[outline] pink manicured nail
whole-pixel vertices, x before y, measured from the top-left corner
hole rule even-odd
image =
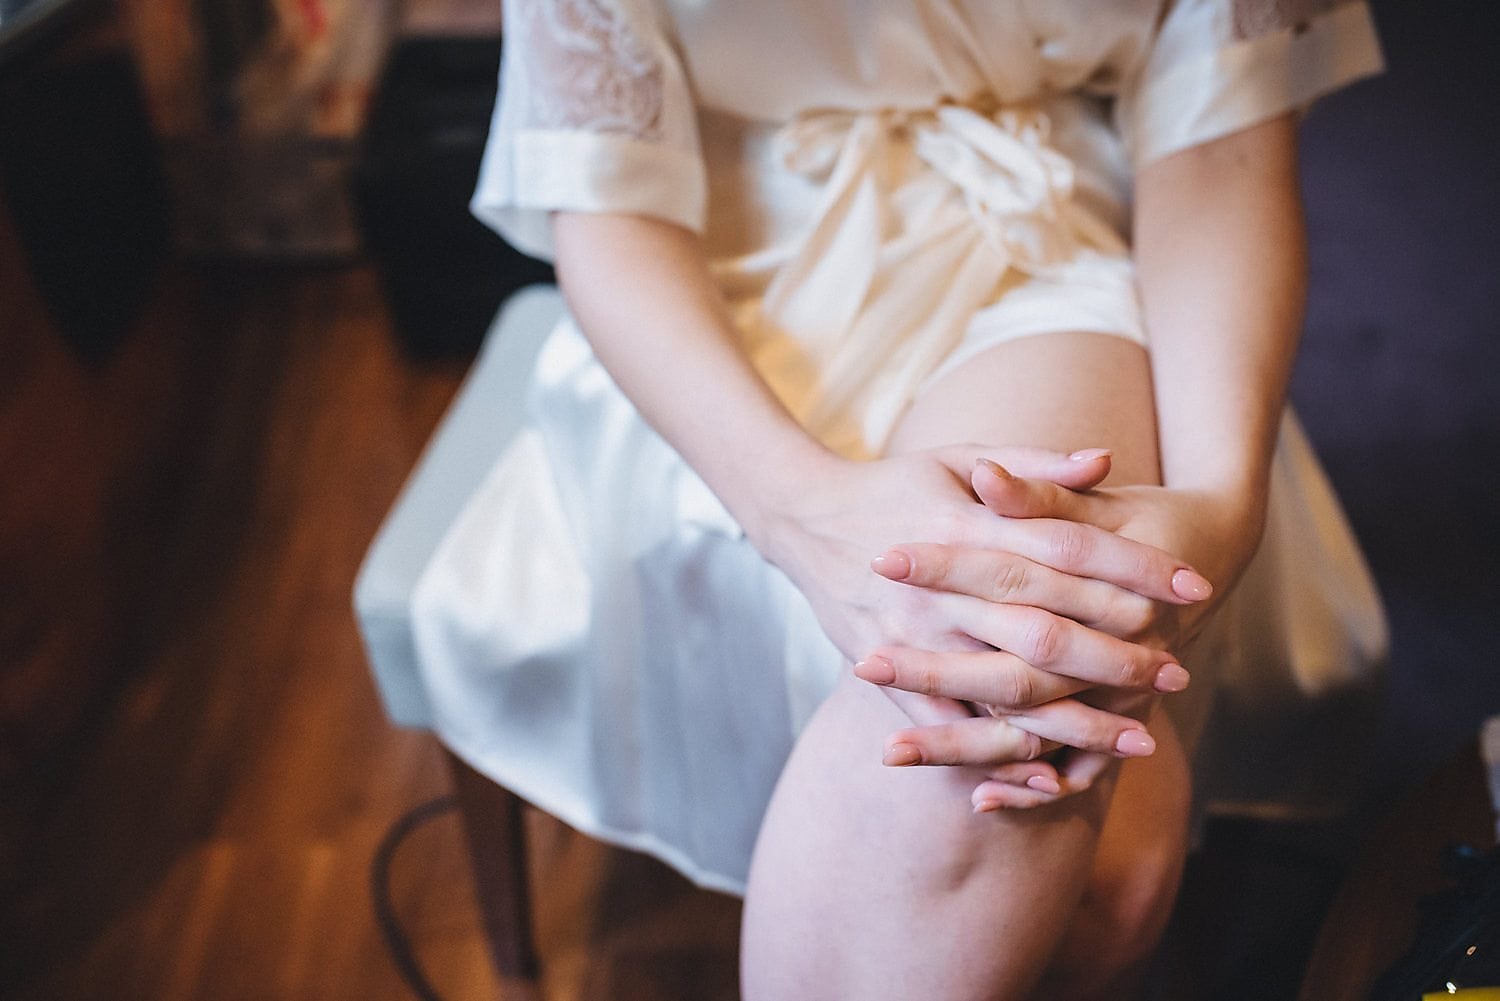
[[[1121,733],[1117,739],[1115,746],[1116,751],[1123,756],[1130,757],[1141,757],[1149,755],[1154,752],[1156,744],[1153,738],[1143,730],[1131,729]]]
[[[868,682],[879,685],[890,685],[896,680],[896,671],[893,663],[888,659],[882,656],[875,655],[855,664],[853,670],[856,676]]]
[[[1001,808],[1001,802],[997,799],[985,797],[978,800],[973,803],[973,812],[977,814],[992,812],[996,811]]]
[[[913,563],[907,555],[897,550],[890,550],[872,559],[871,568],[879,574],[889,579],[899,581],[907,579],[911,575],[913,568]]]
[[[1077,462],[1085,462],[1111,456],[1112,450],[1101,448],[1089,448],[1072,453],[1069,457],[1070,460]]]
[[[921,760],[920,750],[914,745],[907,743],[896,743],[886,749],[883,759],[883,764],[887,766],[898,767],[918,764]]]
[[[1032,775],[1026,781],[1026,785],[1031,789],[1051,795],[1058,795],[1061,791],[1061,786],[1056,780],[1048,776],[1040,775]]]
[[[1191,601],[1197,601],[1205,599],[1212,595],[1213,591],[1212,583],[1191,569],[1184,568],[1176,571],[1171,578],[1172,590],[1178,597]]]
[[[1170,663],[1160,668],[1154,679],[1154,687],[1156,691],[1164,693],[1174,693],[1182,691],[1187,688],[1191,680],[1191,676],[1181,665]]]
[[[976,466],[981,466],[1003,481],[1009,481],[1015,478],[1010,472],[991,460],[984,458],[976,459]]]

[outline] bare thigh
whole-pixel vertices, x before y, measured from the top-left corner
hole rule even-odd
[[[888,694],[846,676],[809,724],[787,765],[765,821],[751,873],[745,921],[744,978],[747,1001],[787,998],[953,998],[1017,998],[1036,980],[1065,936],[1091,875],[1114,781],[1053,806],[975,816],[967,796],[982,777],[976,769],[888,769],[879,764],[883,737],[925,714],[920,702],[897,705]],[[1115,480],[1153,482],[1158,478],[1148,362],[1140,346],[1102,334],[1059,334],[999,344],[943,378],[911,410],[892,439],[893,452],[964,442],[1038,445],[1067,450],[1102,445],[1115,450]]]
[[[1064,333],[1029,337],[1002,343],[983,352],[928,387],[899,423],[888,444],[888,452],[897,454],[961,442],[1032,445],[1066,451],[1089,447],[1108,447],[1114,451],[1111,483],[1157,483],[1160,478],[1148,356],[1144,348],[1123,338],[1091,333]]]
[[[1101,335],[1081,334],[1019,341],[993,359],[959,369],[939,382],[911,411],[892,443],[892,452],[916,450],[965,438],[965,412],[984,407],[987,400],[1010,401],[1028,410],[1033,421],[1018,438],[1003,442],[982,435],[973,441],[1036,444],[1067,452],[1086,447],[1109,447],[1115,452],[1110,483],[1159,483],[1160,476],[1153,405],[1142,420],[1139,392],[1150,388],[1148,363],[1144,352],[1122,342],[1094,352],[1086,346]],[[1180,878],[1187,842],[1191,794],[1189,765],[1167,714],[1159,709],[1149,723],[1159,745],[1158,754],[1123,764],[1085,887],[1085,902],[1073,918],[1043,983],[1053,997],[1124,997],[1122,981],[1136,974],[1164,927]],[[1069,376],[1043,384],[1030,374],[1029,360],[1049,358],[1054,347],[1067,349],[1077,362]],[[1088,406],[1070,406],[1068,401],[1085,399]]]

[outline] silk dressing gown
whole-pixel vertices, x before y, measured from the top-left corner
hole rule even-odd
[[[1128,243],[1131,178],[1143,164],[1284,113],[1380,68],[1380,54],[1365,4],[1289,0],[507,0],[503,80],[473,210],[516,246],[548,256],[550,211],[635,212],[700,232],[752,362],[808,430],[848,457],[878,456],[903,410],[944,372],[998,341],[1059,331],[1090,330],[1148,344]],[[422,697],[387,705],[399,721],[428,726],[476,768],[584,832],[655,854],[703,885],[739,892],[764,805],[797,731],[835,681],[842,659],[789,582],[760,558],[718,500],[616,389],[569,318],[551,332],[532,377],[524,424],[423,572],[413,604]],[[1267,538],[1245,578],[1193,656],[1193,694],[1168,700],[1189,744],[1201,729],[1213,684],[1255,684],[1272,677],[1311,692],[1361,677],[1384,651],[1385,623],[1367,571],[1317,462],[1289,417],[1277,453]]]

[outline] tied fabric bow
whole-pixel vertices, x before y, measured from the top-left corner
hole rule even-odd
[[[1073,258],[1081,246],[1121,249],[1120,239],[1108,225],[1073,203],[1074,172],[1070,161],[1048,145],[1049,121],[1040,110],[1005,107],[988,115],[973,107],[949,104],[923,110],[813,111],[797,117],[777,135],[777,152],[785,167],[823,184],[809,233],[771,280],[761,307],[764,319],[794,337],[809,356],[819,382],[795,410],[808,428],[842,451],[878,453],[920,384],[961,339],[974,313],[995,300],[1008,269],[1042,277]]]

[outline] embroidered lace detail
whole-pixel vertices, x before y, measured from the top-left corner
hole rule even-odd
[[[515,5],[524,22],[520,26],[523,42],[516,50],[526,62],[530,81],[527,124],[538,127],[622,134],[651,142],[662,139],[664,96],[663,71],[659,60],[619,8],[608,0],[521,0]]]
[[[1242,39],[1251,39],[1288,28],[1303,30],[1310,21],[1347,1],[1343,0],[1236,0],[1233,4],[1235,37]]]

